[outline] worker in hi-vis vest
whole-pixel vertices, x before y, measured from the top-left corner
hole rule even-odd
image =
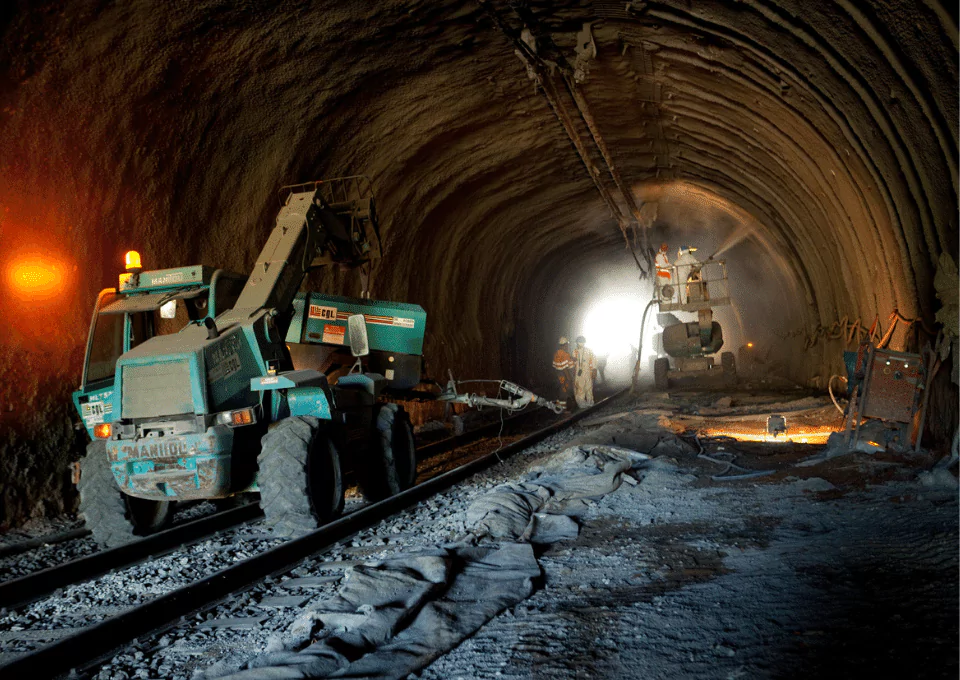
[[[700,262],[694,254],[697,248],[688,246],[684,246],[678,250],[678,256],[676,261],[677,275],[679,290],[679,300],[682,305],[688,303],[688,288],[687,284],[691,277],[691,273],[695,270],[699,273]]]
[[[655,259],[655,264],[657,271],[658,281],[660,285],[666,285],[671,283],[670,263],[668,257],[668,244],[663,242]]]
[[[573,383],[573,372],[574,364],[571,356],[569,352],[569,340],[565,337],[560,337],[558,343],[558,348],[554,356],[553,362],[553,366],[557,373],[559,389],[559,400],[563,401],[569,409],[569,404]]]

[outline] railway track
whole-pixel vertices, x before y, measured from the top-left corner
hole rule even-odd
[[[19,542],[0,548],[0,559],[4,559],[35,550],[47,545],[52,545],[71,541],[88,536],[91,532],[85,528],[79,528],[51,535],[47,535]]]
[[[23,606],[49,595],[64,587],[96,578],[117,569],[129,566],[172,551],[212,535],[218,532],[261,517],[262,513],[257,504],[249,504],[188,522],[121,546],[105,550],[24,576],[0,583],[0,608],[11,609]]]
[[[128,544],[100,551],[19,577],[0,582],[0,610],[22,607],[52,594],[62,588],[94,579],[110,572],[137,564],[172,552],[220,532],[262,518],[262,513],[257,504],[249,504],[186,522]],[[533,409],[498,422],[488,423],[463,434],[422,445],[417,450],[418,461],[422,462],[441,455],[503,429],[510,433],[527,421],[542,413],[549,413],[539,409]],[[8,557],[43,546],[47,541],[41,538],[6,548]],[[63,535],[63,541],[86,537],[90,532],[85,529],[78,529]]]
[[[365,506],[298,539],[290,540],[204,578],[121,612],[99,623],[89,626],[0,666],[0,678],[45,678],[76,674],[138,638],[176,623],[181,618],[210,607],[233,593],[269,576],[285,573],[303,559],[316,553],[460,482],[497,461],[516,453],[569,426],[607,404],[623,392],[618,392],[590,408],[578,412],[453,469],[433,477],[391,498]],[[20,597],[11,589],[8,595],[9,601],[29,602],[42,597],[42,580],[35,578],[51,569],[15,581],[34,578],[34,582]],[[145,539],[116,550],[129,549],[124,559],[142,561],[160,549],[154,544],[153,553],[137,547],[150,539]],[[253,518],[239,519],[241,510],[251,513],[257,506],[246,506],[190,523],[194,524],[229,515],[237,524]],[[99,570],[101,574],[116,569],[117,565],[109,566],[109,559],[88,567],[90,573]],[[87,575],[45,590],[48,594],[65,585],[94,577]],[[446,445],[454,449],[463,438],[451,438]],[[439,446],[427,451],[427,455],[437,455],[444,448]],[[90,558],[84,558],[63,566],[67,567]],[[89,556],[108,555],[113,550]]]

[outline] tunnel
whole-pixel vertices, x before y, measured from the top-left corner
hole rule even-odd
[[[386,249],[371,286],[375,296],[419,303],[431,314],[425,358],[430,371],[542,381],[555,334],[582,317],[604,274],[625,272],[607,285],[642,290],[632,253],[661,240],[719,244],[737,229],[748,233],[727,253],[760,301],[737,300],[747,335],[758,335],[795,380],[825,382],[839,365],[835,342],[804,343],[845,320],[866,327],[896,311],[930,331],[938,305],[933,281],[942,254],[956,258],[956,13],[938,4],[892,3],[865,9],[851,3],[813,12],[797,3],[596,3],[383,6],[366,14],[327,6],[195,4],[174,16],[137,6],[88,9],[53,2],[10,7],[4,21],[2,244],[7,283],[4,299],[4,459],[14,479],[34,465],[66,464],[71,438],[66,395],[76,382],[96,291],[114,283],[125,251],[136,247],[153,268],[199,261],[245,273],[272,227],[280,185],[326,177],[366,173],[375,184]],[[4,487],[4,522],[59,507],[65,477],[58,473],[37,492]],[[38,297],[13,286],[14,268],[38,257],[56,279],[54,292]],[[900,322],[895,344],[918,343]],[[950,438],[951,415],[945,414],[941,438]]]
[[[373,265],[367,290],[375,298],[419,304],[428,313],[423,355],[425,376],[508,380],[552,394],[557,337],[581,335],[610,357],[610,373],[620,385],[630,385],[634,368],[648,390],[656,350],[638,324],[656,280],[654,256],[661,243],[725,260],[732,305],[719,315],[727,347],[741,360],[748,346],[782,379],[823,395],[834,375],[846,375],[842,354],[866,339],[912,354],[937,344],[943,364],[932,383],[924,446],[946,454],[957,429],[958,88],[957,6],[935,0],[804,2],[797,0],[611,0],[334,3],[330,2],[18,2],[0,8],[0,368],[0,527],[12,529],[30,520],[77,512],[71,466],[82,454],[87,439],[69,396],[78,386],[97,292],[116,285],[126,251],[138,250],[147,270],[202,264],[248,275],[276,222],[281,186],[333,177],[366,175],[375,191],[383,256]],[[334,267],[311,274],[305,286],[337,295],[360,296],[360,279]]]

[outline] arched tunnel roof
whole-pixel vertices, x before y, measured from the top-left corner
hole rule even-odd
[[[68,288],[52,306],[23,305],[8,295],[0,305],[11,324],[0,357],[22,387],[3,386],[4,398],[24,389],[38,413],[75,382],[95,292],[115,281],[123,251],[136,246],[150,267],[200,262],[247,272],[273,225],[280,184],[364,172],[375,182],[386,252],[375,273],[374,295],[423,304],[429,313],[428,364],[438,378],[448,367],[490,376],[519,371],[529,376],[564,320],[569,292],[612,262],[632,264],[625,238],[641,251],[648,240],[688,238],[719,209],[733,226],[748,224],[752,245],[790,286],[776,288],[783,314],[782,335],[808,335],[845,317],[868,323],[897,309],[907,318],[923,317],[928,327],[938,306],[932,283],[941,252],[957,256],[957,8],[918,0],[815,3],[796,0],[513,3],[475,0],[469,2],[253,3],[192,2],[186,5],[31,3],[4,17],[0,72],[0,241],[4,268],[24,249],[57,258]],[[803,377],[828,373],[839,359],[823,351],[804,355]],[[315,283],[357,292],[344,276],[329,272]]]

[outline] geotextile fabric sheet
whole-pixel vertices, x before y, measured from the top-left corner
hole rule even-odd
[[[401,679],[422,668],[463,641],[499,613],[531,596],[542,573],[531,543],[546,543],[575,538],[580,528],[573,518],[585,508],[584,500],[598,498],[619,488],[624,473],[650,458],[645,454],[612,446],[586,445],[565,449],[528,475],[523,482],[501,485],[471,504],[466,511],[469,534],[461,542],[358,566],[348,570],[337,596],[302,614],[288,631],[299,649],[261,654],[248,662],[243,670],[219,677],[231,680],[291,680],[305,678],[368,678],[372,680]]]

